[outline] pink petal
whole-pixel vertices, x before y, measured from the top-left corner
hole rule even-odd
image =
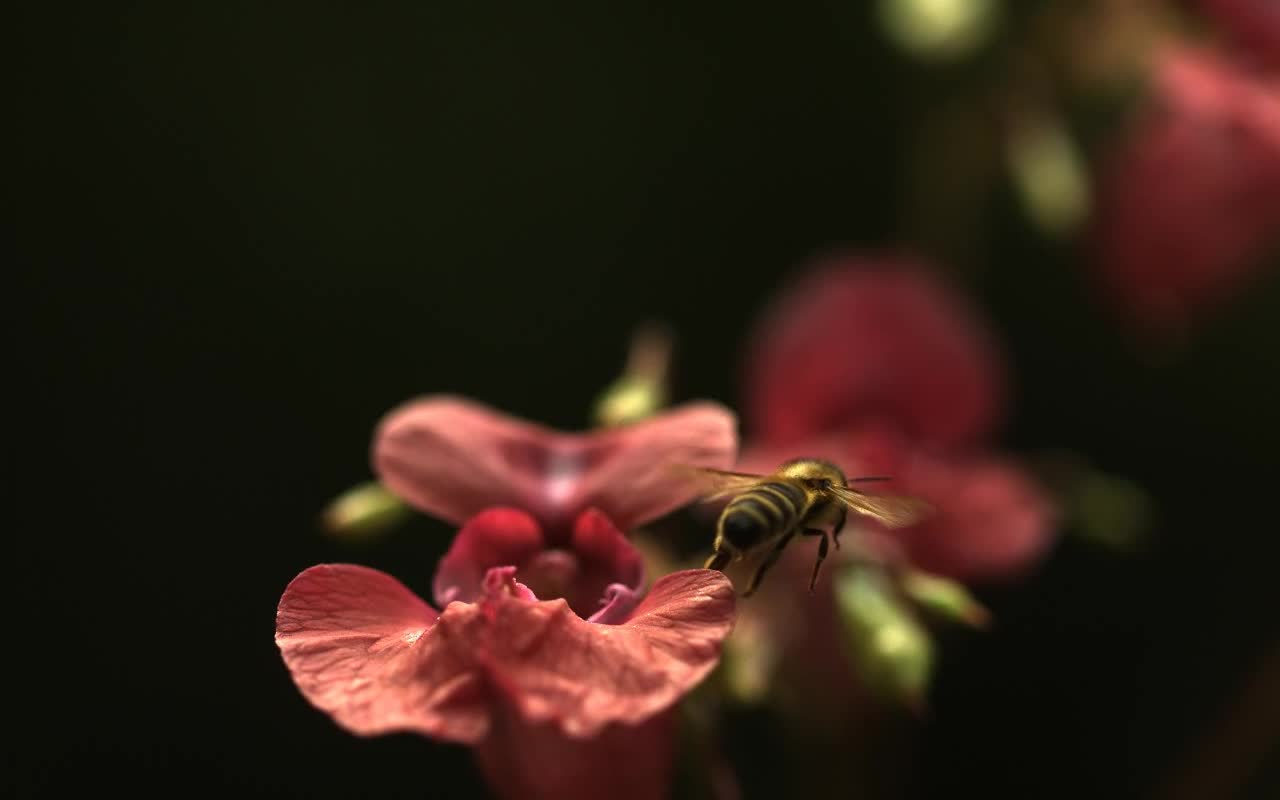
[[[666,712],[636,726],[611,725],[594,737],[585,739],[566,737],[550,725],[530,725],[511,713],[502,715],[490,735],[474,750],[477,760],[491,787],[499,798],[518,800],[553,798],[557,800],[594,800],[599,797],[617,800],[656,800],[670,795],[674,772],[677,718],[674,712]]]
[[[1231,37],[1238,41],[1246,53],[1260,65],[1272,69],[1280,69],[1280,5],[1272,0],[1199,0],[1198,4],[1205,14],[1216,21]]]
[[[643,556],[600,511],[590,509],[581,515],[575,524],[572,541],[572,549],[582,565],[581,596],[596,603],[597,607],[586,614],[592,622],[613,624],[624,620],[639,600],[643,590],[645,573]]]
[[[438,605],[443,608],[453,601],[471,602],[480,597],[482,581],[491,568],[506,566],[518,567],[527,563],[546,547],[539,524],[527,513],[518,509],[494,508],[483,511],[469,519],[455,537],[449,550],[439,564],[433,584],[433,593]]]
[[[835,431],[787,445],[752,445],[743,450],[736,469],[765,474],[774,471],[784,462],[799,458],[810,458],[827,460],[837,465],[851,478],[870,475],[895,477],[901,474],[914,448],[900,432],[891,426],[870,422],[850,430]],[[877,483],[875,488],[894,487],[901,479],[883,484]]]
[[[1253,77],[1210,55],[1176,48],[1159,60],[1150,103],[1105,162],[1097,184],[1098,200],[1091,240],[1097,256],[1092,261],[1101,289],[1137,332],[1158,338],[1175,337],[1231,301],[1249,285],[1273,248],[1280,246],[1280,78]]]
[[[633,425],[599,431],[586,437],[588,444],[583,447],[585,471],[574,495],[574,505],[579,508],[593,507],[600,510],[623,531],[663,515],[690,502],[698,489],[669,468],[673,463],[724,469],[732,465],[736,457],[738,444],[736,415],[718,404],[692,403],[678,407],[658,416]]]
[[[476,654],[490,680],[529,723],[554,722],[561,731],[572,737],[596,736],[609,723],[637,724],[668,708],[707,675],[718,660],[721,644],[732,628],[735,594],[723,573],[693,569],[662,577],[628,620],[620,625],[597,625],[581,619],[562,600],[532,603],[503,598],[485,604],[482,614],[467,613],[475,607],[455,604],[439,618],[456,646]]]
[[[591,623],[612,625],[622,623],[628,618],[641,599],[642,592],[620,583],[612,583],[605,588],[600,604],[601,608],[587,618]]]
[[[1007,579],[1021,576],[1037,564],[1053,543],[1056,514],[1052,505],[1040,489],[1014,464],[1000,459],[991,457],[954,462],[919,460],[905,481],[909,488],[935,505],[935,514],[921,524],[896,532],[896,537],[909,556],[911,562],[927,570],[967,580]]]
[[[430,624],[435,612],[392,578],[376,571],[348,565],[324,565],[303,572],[285,592],[277,619],[277,639],[286,663],[304,696],[349,730],[362,736],[405,730],[474,745],[488,734],[495,711],[509,706],[531,724],[549,723],[566,736],[593,737],[613,722],[637,725],[666,709],[706,676],[718,660],[721,643],[733,627],[734,595],[728,579],[717,571],[695,570],[662,577],[628,620],[619,625],[598,625],[579,618],[564,600],[536,602],[526,588],[514,581],[512,568],[496,568],[486,575],[483,598],[477,603],[454,602]]]
[[[825,261],[780,296],[758,327],[747,366],[746,393],[748,414],[754,433],[767,445],[789,445],[829,431],[881,418],[913,437],[948,447],[974,441],[991,430],[1002,411],[1005,375],[993,342],[963,300],[921,265],[905,259],[836,256]]]
[[[426,635],[437,620],[438,613],[389,575],[363,567],[338,563],[308,568],[290,583],[279,603],[276,621],[276,640],[291,676],[306,699],[354,734],[372,735],[396,731],[412,731],[460,742],[476,742],[487,730],[487,714],[477,678],[460,659]]]
[[[459,523],[494,505],[521,508],[536,516],[549,538],[565,537],[577,516],[588,507],[599,508],[624,530],[655,518],[689,501],[692,487],[671,475],[667,465],[676,462],[725,468],[736,456],[736,420],[731,412],[715,404],[689,404],[635,425],[583,434],[562,433],[505,416],[472,401],[438,395],[417,401],[390,413],[380,425],[374,441],[373,467],[391,490],[425,512]]]

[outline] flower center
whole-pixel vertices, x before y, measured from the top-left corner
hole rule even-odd
[[[546,600],[560,598],[567,598],[571,595],[582,571],[579,558],[573,553],[562,549],[549,549],[539,553],[518,569],[519,578],[539,599]]]

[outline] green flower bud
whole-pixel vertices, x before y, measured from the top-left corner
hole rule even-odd
[[[595,405],[595,423],[600,427],[610,427],[632,423],[649,417],[661,410],[667,404],[667,397],[663,387],[646,380],[627,377],[622,377],[607,387]]]
[[[332,535],[353,539],[367,538],[384,532],[407,518],[412,510],[376,481],[359,485],[348,490],[332,501],[323,512],[322,523],[325,530]]]
[[[628,360],[622,376],[610,384],[596,401],[593,415],[596,426],[609,427],[637,422],[661,411],[668,403],[668,376],[672,345],[671,336],[664,327],[651,323],[640,327],[633,335]]]
[[[744,613],[739,616],[732,634],[723,644],[722,657],[724,684],[728,694],[737,701],[750,704],[762,701],[768,692],[773,671],[778,655],[762,621],[755,615]]]
[[[986,628],[990,622],[990,613],[969,592],[962,584],[950,579],[917,570],[909,570],[899,584],[907,596],[919,606],[947,620],[963,622],[976,628]]]
[[[842,623],[844,643],[863,683],[875,694],[906,705],[918,713],[922,713],[934,663],[933,643],[928,633],[897,594],[882,572],[874,568],[854,567],[841,572],[834,581],[837,607]]]
[[[1009,169],[1026,211],[1033,222],[1045,233],[1059,236],[1068,235],[1080,227],[1089,212],[1089,181],[1083,155],[1062,122],[1051,117],[1037,118],[1023,119],[1011,132],[1005,148]]]
[[[1077,483],[1071,496],[1070,511],[1076,519],[1078,532],[1096,543],[1123,552],[1133,551],[1142,547],[1150,530],[1153,511],[1151,500],[1143,488],[1134,482],[1124,478],[1091,471]]]
[[[877,9],[880,23],[886,35],[898,46],[922,60],[941,61],[964,57],[983,45],[995,31],[1002,10],[999,0],[878,0]]]

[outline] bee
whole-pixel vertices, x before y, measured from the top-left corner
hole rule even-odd
[[[902,527],[920,520],[928,510],[926,502],[910,497],[869,495],[850,487],[854,483],[889,480],[887,476],[871,476],[848,479],[839,467],[823,460],[802,458],[785,462],[773,474],[761,475],[692,467],[680,468],[707,489],[704,501],[733,496],[718,518],[713,554],[707,560],[704,568],[722,570],[729,564],[761,550],[766,553],[751,578],[743,596],[748,597],[756,591],[766,572],[777,560],[786,546],[797,536],[821,536],[809,589],[813,593],[823,561],[827,557],[830,540],[839,550],[839,536],[850,510],[890,527]]]

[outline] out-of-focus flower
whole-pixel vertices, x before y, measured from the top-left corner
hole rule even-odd
[[[1103,161],[1097,185],[1096,214],[1093,227],[1094,263],[1102,288],[1141,332],[1159,338],[1173,337],[1236,297],[1267,257],[1280,249],[1280,78],[1251,75],[1208,52],[1169,47],[1156,60],[1147,104],[1132,122],[1132,127]]]
[[[1265,68],[1280,69],[1280,5],[1272,0],[1196,0],[1201,11],[1216,22],[1243,50]]]
[[[908,561],[931,571],[967,580],[1018,575],[1032,565],[1050,544],[1054,509],[1016,464],[979,446],[982,439],[994,427],[1002,409],[1004,374],[992,340],[965,304],[922,266],[909,262],[848,257],[825,262],[786,293],[765,317],[749,364],[747,408],[756,438],[739,461],[741,470],[769,472],[791,457],[824,458],[840,465],[848,475],[889,475],[893,481],[873,486],[876,492],[916,495],[932,504],[935,512],[922,522],[891,534]]]
[[[603,513],[588,509],[573,522],[567,541],[550,539],[532,516],[519,510],[498,508],[481,512],[467,523],[440,564],[434,587],[439,612],[386,573],[356,565],[320,565],[304,571],[287,587],[277,612],[276,639],[295,683],[307,699],[349,731],[364,736],[405,730],[476,746],[479,763],[505,797],[662,796],[670,769],[671,727],[662,715],[713,668],[733,623],[734,597],[730,582],[718,571],[688,570],[661,577],[644,598],[642,557]],[[595,761],[593,757],[626,750],[631,768]]]
[[[838,254],[822,262],[783,293],[765,315],[750,346],[747,364],[745,409],[756,444],[786,447],[825,433],[874,420],[890,421],[906,436],[946,446],[957,446],[978,441],[990,431],[1003,410],[1004,380],[999,357],[990,336],[975,321],[962,300],[920,264],[907,258],[870,258]]]
[[[524,509],[535,517],[550,538],[562,537],[585,508],[597,507],[624,531],[656,518],[688,502],[697,489],[669,468],[674,462],[722,469],[731,465],[737,449],[736,418],[727,408],[711,403],[691,403],[631,425],[584,433],[564,433],[504,415],[472,401],[448,396],[433,396],[414,401],[390,413],[379,425],[373,448],[373,466],[387,488],[422,511],[458,524],[489,507],[504,506]]]
[[[902,259],[842,258],[827,261],[787,292],[765,317],[749,357],[747,410],[755,437],[740,457],[738,470],[769,473],[785,460],[798,457],[821,458],[840,465],[849,476],[890,476],[888,482],[865,485],[868,492],[916,496],[931,504],[933,513],[911,527],[888,531],[853,515],[841,550],[831,553],[814,597],[806,592],[816,553],[801,540],[791,544],[758,595],[743,605],[743,625],[766,627],[780,656],[767,665],[794,707],[812,718],[814,703],[821,704],[829,724],[850,725],[850,711],[864,708],[868,692],[886,694],[900,702],[917,703],[932,670],[932,647],[903,586],[892,601],[899,613],[882,627],[862,625],[869,602],[865,584],[838,597],[833,587],[871,562],[893,582],[918,570],[958,580],[1004,579],[1026,574],[1052,545],[1057,509],[1016,462],[991,451],[982,442],[1000,419],[1005,377],[992,339],[962,301],[921,265]],[[849,635],[866,639],[841,651],[837,643]],[[977,622],[983,614],[976,606],[956,609]]]

